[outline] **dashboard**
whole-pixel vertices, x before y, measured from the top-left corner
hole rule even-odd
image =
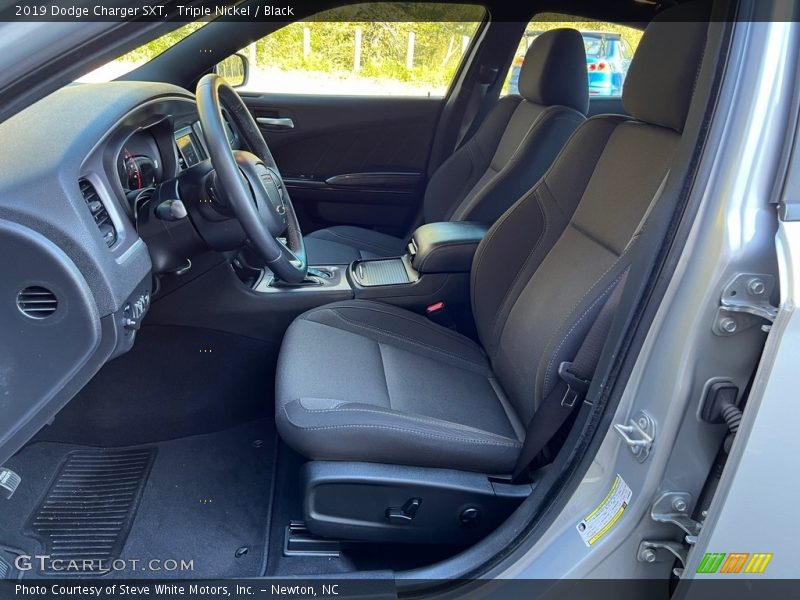
[[[170,144],[159,144],[157,137],[164,128],[156,128],[137,131],[124,141],[116,159],[117,173],[122,189],[128,196],[141,190],[154,187],[171,177],[208,159],[208,155],[203,136],[200,120],[191,123],[174,127],[170,138],[174,141],[174,147],[167,150],[174,150],[176,154],[175,167],[172,171],[165,169],[165,163],[170,164],[162,156],[162,149]],[[238,137],[230,125],[226,120],[226,131],[231,148],[238,147]]]
[[[152,194],[152,203],[179,197],[178,183],[183,173],[201,169],[208,156],[193,94],[175,85],[143,82],[68,85],[0,124],[0,137],[8,142],[0,145],[0,323],[0,376],[6,392],[0,438],[0,464],[28,440],[109,360],[131,348],[154,290],[154,274],[179,267],[157,251],[160,239],[202,247],[203,240],[187,218],[173,223],[152,218],[149,223],[137,219],[137,202]],[[229,141],[236,148],[238,136],[229,128]]]
[[[117,159],[117,170],[123,190],[127,192],[140,190],[154,186],[162,181],[163,171],[163,161],[158,147],[152,135],[147,132],[138,132],[130,137],[125,143],[120,152]]]

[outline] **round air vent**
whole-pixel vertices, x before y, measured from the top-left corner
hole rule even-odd
[[[17,297],[17,305],[20,311],[27,316],[34,319],[44,319],[55,313],[58,307],[58,299],[52,291],[40,286],[31,286],[20,291]]]

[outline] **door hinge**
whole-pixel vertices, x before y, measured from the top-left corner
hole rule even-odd
[[[651,518],[657,522],[676,525],[688,536],[694,540],[699,533],[702,527],[702,523],[691,518],[689,513],[689,509],[691,502],[691,495],[685,492],[665,492],[655,501],[651,509]],[[687,543],[693,543],[693,540]]]
[[[677,558],[681,565],[673,570],[674,574],[680,578],[686,565],[689,548],[695,544],[702,527],[702,522],[692,519],[690,515],[691,495],[686,492],[664,492],[654,501],[650,514],[652,521],[674,525],[681,529],[684,535],[683,543],[672,540],[644,540],[640,543],[637,554],[637,558],[640,562],[651,563],[659,562],[666,558]]]
[[[712,329],[715,334],[721,336],[730,336],[752,327],[760,323],[763,331],[768,332],[779,310],[771,304],[770,299],[775,287],[775,279],[774,275],[764,274],[739,273],[723,289]]]
[[[688,550],[686,546],[679,542],[666,540],[643,540],[639,546],[637,556],[638,561],[650,564],[658,562],[662,562],[665,558],[673,560],[677,558],[682,567],[677,567],[672,571],[676,576],[681,577],[687,561]],[[662,551],[666,551],[670,555],[665,555]]]
[[[640,462],[644,462],[647,458],[652,448],[656,433],[656,424],[653,418],[644,411],[639,411],[629,420],[629,424],[614,424],[614,428],[624,441],[633,455]]]

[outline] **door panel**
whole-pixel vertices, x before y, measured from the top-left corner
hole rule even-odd
[[[242,93],[243,98],[259,124],[285,179],[305,232],[332,225],[347,224],[365,226],[396,235],[405,233],[420,206],[424,191],[425,171],[432,140],[443,99],[422,97],[330,96]]]

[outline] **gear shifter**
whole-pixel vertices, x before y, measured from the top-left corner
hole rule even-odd
[[[275,274],[273,272],[273,279],[269,286],[274,287],[287,288],[324,285],[325,280],[331,279],[333,277],[333,273],[327,269],[309,267],[308,269],[306,278],[302,282],[296,283],[289,283],[282,280]]]
[[[322,279],[329,279],[333,277],[333,274],[329,270],[312,267],[308,267],[307,273],[308,277],[316,277]]]

